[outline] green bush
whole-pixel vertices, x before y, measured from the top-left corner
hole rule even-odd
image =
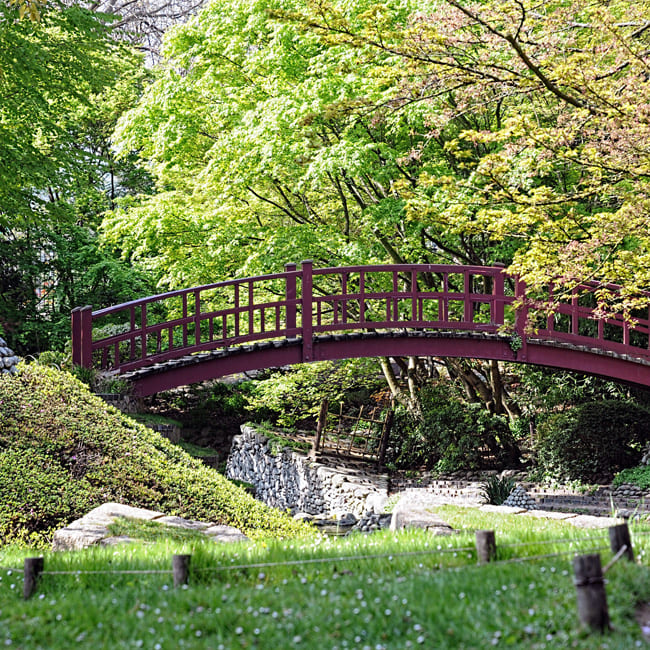
[[[307,528],[284,514],[265,506],[152,430],[134,421],[102,401],[71,375],[52,368],[33,364],[22,368],[15,377],[0,377],[0,543],[34,541],[47,542],[52,531],[83,515],[90,509],[108,501],[115,501],[194,519],[223,523],[239,527],[251,537],[284,537],[304,534]]]
[[[644,447],[650,439],[650,411],[633,403],[614,400],[606,400],[601,402],[580,404],[566,411],[554,414],[544,420],[538,427],[539,441],[536,449],[539,468],[546,476],[559,480],[571,480],[588,481],[610,478],[615,472],[639,464]]]
[[[492,415],[480,404],[468,404],[453,396],[442,384],[426,389],[422,396],[423,411],[421,420],[415,420],[402,411],[398,411],[391,433],[389,446],[393,451],[392,463],[397,467],[405,469],[418,467],[433,468],[441,472],[450,472],[465,469],[473,470],[491,465],[499,467],[515,463],[519,457],[519,452],[505,417]]]
[[[500,505],[504,503],[515,487],[515,480],[510,477],[506,477],[490,476],[481,486],[481,495],[484,499],[486,503],[494,505]]]
[[[650,490],[650,466],[645,465],[637,467],[625,469],[620,472],[614,477],[613,484],[614,487],[624,484],[631,484],[636,485],[644,490]]]

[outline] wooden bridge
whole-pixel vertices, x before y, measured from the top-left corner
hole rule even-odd
[[[595,310],[596,283],[584,283],[556,305],[554,313],[537,318],[529,310],[531,299],[523,283],[499,267],[439,265],[380,265],[314,269],[310,261],[287,265],[282,273],[232,280],[151,296],[96,311],[83,306],[72,310],[73,363],[112,372],[133,382],[135,394],[147,395],[177,386],[251,370],[351,357],[399,356],[465,357],[527,363],[583,372],[650,387],[650,318],[647,308],[631,322],[619,316],[598,317]],[[547,301],[554,297],[549,292],[537,300]]]

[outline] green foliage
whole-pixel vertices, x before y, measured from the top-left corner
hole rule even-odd
[[[624,469],[616,474],[612,483],[614,487],[624,484],[631,484],[636,485],[644,490],[650,490],[650,465],[644,465],[636,467]]]
[[[220,430],[226,434],[236,435],[239,431],[240,426],[249,418],[246,407],[248,397],[254,390],[254,382],[244,381],[233,383],[218,381],[212,381],[193,386],[191,391],[170,391],[156,395],[155,406],[156,411],[169,417],[181,419],[185,428],[190,429],[201,430],[206,427],[213,427],[215,422],[219,423]]]
[[[22,367],[17,377],[0,377],[0,420],[4,423],[0,433],[0,538],[4,542],[39,539],[44,543],[53,530],[86,513],[89,509],[110,500],[155,509],[192,519],[226,523],[239,527],[254,538],[266,535],[289,536],[304,533],[306,529],[286,516],[263,505],[150,429],[130,419],[92,394],[70,375],[50,368],[34,364]]]
[[[111,133],[118,115],[135,99],[143,76],[138,70],[140,57],[112,37],[108,17],[96,14],[75,3],[52,3],[39,22],[17,21],[17,12],[5,3],[0,4],[0,164],[0,316],[9,345],[20,354],[31,354],[48,349],[63,350],[70,333],[70,309],[87,303],[98,307],[133,298],[135,293],[149,292],[147,277],[100,244],[97,228],[102,216],[121,194],[146,191],[150,186],[145,174],[139,173],[129,155],[117,162],[111,151]]]
[[[496,505],[501,505],[509,496],[515,486],[515,480],[510,477],[501,477],[494,475],[488,478],[481,486],[481,493],[486,503]]]
[[[287,449],[303,453],[309,452],[312,447],[311,443],[300,440],[292,439],[290,431],[280,431],[267,422],[260,422],[253,425],[256,431],[260,433],[268,440],[268,444],[271,455],[275,456],[279,455],[282,450]]]
[[[350,359],[337,362],[320,362],[295,366],[287,371],[275,372],[268,378],[255,383],[253,391],[248,397],[248,410],[255,421],[270,420],[274,423],[291,428],[309,422],[313,424],[318,415],[321,402],[325,397],[333,405],[343,401],[345,408],[358,408],[369,399],[370,395],[384,387],[384,381],[376,359]]]
[[[519,453],[505,417],[491,415],[481,404],[468,404],[453,396],[442,383],[422,391],[422,420],[413,420],[404,411],[398,412],[391,433],[389,447],[394,449],[394,458],[388,459],[398,468],[420,467],[433,468],[441,472],[449,472],[464,469],[478,469],[491,462],[486,459],[487,454],[493,455],[492,463],[500,466],[518,461]]]
[[[640,461],[644,448],[650,440],[650,411],[633,403],[621,401],[610,400],[594,403],[585,403],[548,417],[538,428],[539,440],[536,451],[539,467],[546,476],[559,480],[575,480],[586,481],[609,477],[621,469],[632,467]]]

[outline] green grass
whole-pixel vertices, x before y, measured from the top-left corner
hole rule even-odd
[[[178,444],[183,450],[191,456],[195,458],[203,458],[215,456],[218,456],[218,451],[212,448],[199,446],[193,443],[181,440]]]
[[[165,525],[161,522],[118,517],[108,527],[110,533],[114,536],[125,536],[138,541],[153,542],[161,540],[177,541],[181,542],[186,541],[199,541],[203,540],[204,534],[199,530],[183,528],[178,526]]]
[[[602,544],[585,542],[586,538],[607,536],[606,531],[581,530],[560,522],[541,521],[526,517],[498,516],[463,508],[446,507],[438,511],[461,532],[444,538],[417,531],[278,542],[220,545],[198,539],[175,541],[167,538],[152,543],[45,555],[45,571],[70,571],[69,575],[44,575],[32,600],[21,600],[22,574],[0,570],[0,642],[26,650],[41,648],[263,648],[471,648],[503,647],[518,648],[633,648],[644,642],[634,618],[635,603],[650,600],[650,572],[648,565],[649,538],[632,532],[638,564],[618,561],[607,574],[607,595],[614,631],[603,636],[588,633],[578,625],[570,554],[518,563],[502,562],[477,567],[473,550],[453,551],[473,546],[475,529],[495,528],[501,558],[539,555]],[[178,589],[172,587],[171,556],[176,553],[192,553],[189,587]],[[29,551],[8,548],[0,551],[0,567],[19,566]],[[165,571],[147,574],[85,574],[78,571],[102,571],[107,569]],[[521,542],[528,545],[505,549],[506,545]],[[611,558],[610,552],[602,552],[603,564]],[[560,538],[564,544],[546,544]]]
[[[134,413],[129,417],[141,423],[149,426],[154,425],[169,425],[182,428],[182,423],[177,420],[159,415],[150,413]]]

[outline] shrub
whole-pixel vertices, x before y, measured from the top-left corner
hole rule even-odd
[[[481,495],[485,499],[485,503],[496,505],[500,505],[504,503],[515,487],[515,479],[506,477],[491,476],[481,485]]]
[[[650,411],[633,403],[614,400],[607,400],[602,402],[581,404],[561,413],[554,414],[541,423],[538,428],[539,438],[536,451],[539,466],[544,474],[557,480],[571,480],[588,481],[611,477],[615,472],[638,464],[642,456],[644,446],[650,438]]]
[[[307,528],[286,515],[266,506],[150,429],[137,423],[102,401],[71,375],[52,368],[32,364],[21,368],[15,377],[0,377],[0,540],[4,543],[15,541],[47,542],[52,531],[83,515],[90,509],[108,501],[116,501],[194,519],[224,523],[239,527],[251,537],[284,537],[304,534]]]
[[[490,464],[500,466],[515,462],[520,455],[505,417],[490,415],[481,404],[468,404],[450,395],[442,384],[425,390],[422,397],[423,412],[421,420],[417,421],[402,412],[398,413],[391,434],[390,446],[394,451],[392,462],[398,468],[424,467],[428,469],[434,468],[442,473],[465,469],[478,469]],[[487,459],[492,456],[491,464]]]
[[[624,484],[631,484],[636,485],[644,490],[650,489],[650,466],[646,465],[637,467],[625,469],[620,472],[614,477],[613,484],[614,487]]]

